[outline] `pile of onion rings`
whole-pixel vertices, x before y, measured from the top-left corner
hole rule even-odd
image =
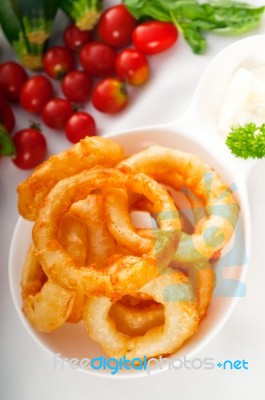
[[[67,322],[76,323],[83,321],[89,336],[100,344],[105,354],[110,357],[154,357],[175,352],[189,338],[197,331],[200,321],[206,316],[215,284],[214,263],[232,237],[239,213],[239,206],[230,189],[212,168],[194,155],[158,146],[154,146],[126,158],[120,145],[109,139],[94,137],[85,139],[68,150],[52,157],[35,170],[29,178],[18,186],[18,206],[22,217],[34,221],[33,232],[33,243],[28,252],[24,265],[21,283],[24,314],[35,329],[47,333],[58,329]]]

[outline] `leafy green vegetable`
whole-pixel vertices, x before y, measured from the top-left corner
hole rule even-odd
[[[61,0],[59,5],[62,10],[72,19],[77,27],[82,30],[90,30],[94,28],[100,17],[102,9],[102,0]]]
[[[6,130],[1,124],[0,126],[0,155],[9,156],[13,156],[16,154],[16,150],[12,140],[9,134]]]
[[[207,3],[201,4],[196,0],[122,0],[133,16],[138,19],[145,19],[149,18],[166,22],[173,22],[176,26],[183,34],[185,39],[191,47],[194,53],[201,54],[205,49],[207,43],[202,33],[210,31],[216,33],[230,35],[241,34],[252,29],[258,25],[264,12],[265,7],[260,7],[256,8],[246,3],[241,3],[230,0],[213,0]]]
[[[21,62],[24,66],[33,70],[37,70],[42,68],[42,56],[45,50],[47,41],[51,33],[52,24],[58,7],[59,0],[0,0],[0,22],[6,37],[9,41],[17,54]]]
[[[246,124],[248,125],[233,127],[226,140],[226,144],[230,149],[233,154],[237,157],[245,159],[252,158],[257,159],[261,158],[265,156],[265,123],[258,128],[255,123]]]
[[[41,44],[45,43],[50,36],[52,28],[53,21],[57,12],[59,0],[11,0],[15,12],[19,19],[22,23],[26,36],[29,42],[33,44]]]

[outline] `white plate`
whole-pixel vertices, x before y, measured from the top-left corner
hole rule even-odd
[[[247,269],[249,251],[251,246],[250,213],[246,188],[247,175],[252,163],[236,160],[229,152],[218,133],[216,122],[216,114],[228,79],[237,67],[244,65],[256,66],[260,61],[259,56],[265,47],[265,36],[261,35],[242,40],[229,47],[219,54],[208,67],[201,81],[191,106],[187,113],[180,119],[168,125],[144,128],[111,135],[112,138],[123,145],[128,155],[153,145],[157,144],[194,153],[213,166],[221,175],[225,181],[235,189],[242,208],[240,220],[236,228],[234,240],[224,252],[216,266],[217,278],[217,284],[207,316],[201,323],[198,332],[175,354],[170,358],[183,357],[192,357],[209,342],[225,323],[230,315],[238,298],[244,295],[244,281]],[[56,332],[48,334],[42,334],[34,330],[25,318],[21,310],[20,277],[26,253],[31,242],[31,232],[32,224],[20,218],[15,229],[10,250],[9,274],[12,296],[18,313],[24,325],[33,338],[46,350],[53,355],[59,353],[63,357],[80,359],[86,357],[90,358],[97,357],[102,354],[100,347],[88,338],[82,324],[75,325],[66,324]],[[101,370],[96,371],[90,369],[86,372],[99,376],[112,377],[134,377],[147,376],[146,371],[122,371],[115,375],[110,375],[110,371]],[[154,372],[159,372],[167,368],[161,368]]]

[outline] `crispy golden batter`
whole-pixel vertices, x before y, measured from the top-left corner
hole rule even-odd
[[[141,236],[131,222],[129,205],[128,194],[126,190],[111,188],[104,191],[104,208],[105,220],[108,228],[112,235],[119,244],[138,255],[141,255],[150,251],[150,250],[154,244],[154,237],[149,238],[147,237]]]
[[[201,200],[205,208],[207,216],[196,224],[193,235],[188,235],[183,233],[174,259],[178,262],[186,262],[203,261],[212,257],[215,253],[223,248],[230,240],[234,230],[234,227],[238,220],[239,208],[238,204],[229,188],[222,180],[218,174],[207,164],[194,155],[189,153],[185,153],[180,151],[159,146],[154,146],[143,151],[133,155],[125,160],[121,161],[118,167],[123,171],[139,173],[143,172],[155,179],[159,182],[171,186],[174,190],[179,190],[184,186],[190,189],[197,198]],[[136,240],[136,233],[127,223],[127,235],[132,229],[132,233],[127,240],[127,247],[131,237],[135,238],[131,243],[130,250]],[[114,210],[116,204],[112,204],[111,215],[113,220],[116,217],[119,210]],[[122,242],[123,238],[118,236],[118,231],[113,231],[116,241]],[[148,251],[148,239],[142,238],[145,245],[145,251]],[[126,210],[126,205],[123,204],[123,216]],[[127,219],[123,218],[123,223],[126,224]],[[140,242],[141,237],[137,238]]]
[[[37,257],[33,246],[31,246],[28,252],[25,264],[24,265],[21,285],[22,289],[23,307],[23,311],[30,322],[36,329],[42,332],[51,332],[62,326],[70,315],[74,303],[75,293],[66,290],[55,283],[51,280],[46,278]]]
[[[118,331],[129,336],[139,336],[143,335],[150,329],[156,326],[162,325],[164,322],[164,307],[160,304],[153,302],[150,304],[145,306],[143,302],[139,300],[139,303],[135,306],[130,306],[123,303],[119,301],[112,305],[110,309],[109,316],[113,320]]]
[[[21,283],[24,313],[31,324],[41,332],[51,332],[68,322],[76,323],[83,319],[87,331],[91,338],[100,344],[108,357],[147,358],[173,353],[197,331],[199,322],[206,315],[215,284],[215,273],[210,259],[217,256],[230,239],[238,219],[239,207],[231,191],[211,167],[192,154],[155,146],[134,155],[125,160],[123,150],[119,144],[107,139],[94,137],[85,139],[68,150],[51,158],[34,171],[31,177],[18,187],[20,213],[25,218],[36,221],[33,230],[33,245],[29,250],[24,266]],[[174,195],[184,186],[188,191],[186,204],[190,203],[195,223],[191,222],[178,211],[174,203]],[[131,210],[143,210],[149,212],[154,219],[154,229],[137,229],[132,223],[130,216]]]
[[[103,295],[115,297],[134,292],[159,274],[170,262],[177,247],[181,231],[180,221],[173,201],[165,189],[152,179],[143,174],[125,174],[115,169],[97,168],[79,174],[61,181],[51,190],[45,202],[40,208],[38,218],[33,229],[33,238],[43,269],[48,276],[64,288],[86,294]],[[171,216],[165,220],[161,218],[159,222],[161,233],[155,245],[147,255],[141,258],[130,256],[121,257],[108,265],[103,269],[97,269],[92,266],[78,267],[72,258],[58,242],[58,223],[64,213],[68,211],[73,203],[86,198],[93,189],[103,189],[107,187],[123,187],[127,189],[144,195],[155,204],[157,211]]]
[[[119,332],[109,314],[111,306],[111,299],[104,297],[89,297],[86,303],[84,314],[84,323],[88,333],[92,339],[99,343],[107,356],[119,358],[125,355],[129,360],[138,357],[142,359],[145,355],[148,358],[170,353],[174,352],[192,335],[197,331],[199,319],[195,301],[193,301],[192,290],[186,277],[180,272],[170,272],[161,275],[143,287],[140,292],[151,296],[157,302],[164,305],[164,324],[154,327],[149,330],[142,336],[130,337]]]
[[[118,144],[108,139],[100,137],[90,137],[82,140],[67,150],[51,157],[45,162],[39,166],[27,180],[19,184],[17,189],[18,195],[18,206],[20,214],[26,219],[35,221],[37,217],[39,208],[54,185],[61,180],[79,173],[84,170],[92,168],[98,165],[109,167],[114,166],[125,157],[122,147]]]
[[[70,210],[72,215],[74,215],[84,222],[87,228],[88,237],[87,250],[87,258],[86,262],[88,266],[93,263],[100,265],[104,265],[106,260],[115,253],[115,245],[114,240],[107,227],[104,222],[103,203],[102,195],[98,194],[91,194],[84,200],[79,201],[73,204]]]
[[[85,222],[75,216],[71,207],[70,211],[63,215],[60,222],[59,230],[58,235],[58,239],[60,243],[75,260],[75,261],[80,267],[85,265],[87,257],[88,247],[88,234]]]
[[[195,295],[197,299],[197,306],[200,319],[204,317],[206,313],[211,300],[213,291],[215,284],[215,272],[213,266],[210,262],[184,263],[180,264],[180,263],[173,262],[170,266],[174,269],[178,269],[188,275],[191,281]]]

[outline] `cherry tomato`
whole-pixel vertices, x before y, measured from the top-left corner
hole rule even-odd
[[[85,103],[89,100],[91,92],[92,86],[92,80],[86,71],[70,71],[64,78],[61,85],[64,94],[70,101],[81,104]]]
[[[100,37],[103,41],[116,48],[124,47],[130,44],[131,42],[132,33],[137,24],[136,20],[128,11],[124,5],[117,5],[106,10],[102,15],[99,22],[98,28],[98,32]]]
[[[41,75],[35,75],[27,80],[24,84],[21,90],[20,95],[20,103],[23,108],[27,111],[35,113],[40,113],[45,105],[53,96],[53,88],[51,82],[45,77]]]
[[[4,96],[7,100],[17,102],[19,99],[20,90],[27,79],[27,75],[25,71],[18,63],[11,61],[0,64],[0,88]]]
[[[37,130],[33,128],[26,128],[28,129],[23,129],[17,132],[13,137],[14,144],[17,152],[16,157],[12,160],[16,166],[20,168],[25,170],[34,168],[44,161],[47,151],[47,145],[45,137]]]
[[[42,119],[44,123],[48,126],[53,129],[58,130],[64,129],[66,123],[73,114],[74,112],[71,104],[69,100],[60,98],[53,98],[45,105],[42,111]]]
[[[100,111],[106,113],[115,113],[120,111],[126,107],[128,100],[128,95],[125,83],[118,79],[114,78],[108,78],[99,82],[96,86],[93,92],[92,101],[95,108]]]
[[[132,85],[141,85],[146,82],[149,76],[149,68],[148,61],[145,55],[141,51],[134,49],[129,48],[124,50],[119,53],[116,59],[116,71],[120,78],[126,81]]]
[[[43,58],[43,67],[45,72],[51,77],[55,79],[60,79],[70,71],[74,69],[75,65],[75,61],[74,57],[72,53],[68,48],[61,46],[55,46],[48,49]]]
[[[86,43],[91,41],[93,37],[92,32],[93,31],[89,31],[85,30],[85,31],[79,29],[73,24],[71,24],[65,29],[64,34],[64,42],[67,47],[71,50],[80,50],[82,46]]]
[[[11,107],[5,100],[0,93],[0,125],[1,125],[10,133],[12,132],[15,126],[15,119],[13,111]]]
[[[66,136],[70,142],[75,143],[79,142],[79,141],[87,136],[95,136],[96,134],[96,125],[94,120],[93,117],[85,112],[76,112],[68,121],[65,127],[65,132]]]
[[[145,54],[152,55],[160,53],[166,50],[172,46],[176,41],[178,37],[178,32],[174,25],[171,23],[162,22],[158,21],[148,21],[136,27],[134,31],[132,36],[134,45],[136,48],[144,52]]]
[[[80,55],[80,62],[84,69],[93,76],[102,77],[113,74],[115,71],[115,65],[116,53],[112,47],[104,43],[95,42],[91,42],[84,45],[81,50]]]

